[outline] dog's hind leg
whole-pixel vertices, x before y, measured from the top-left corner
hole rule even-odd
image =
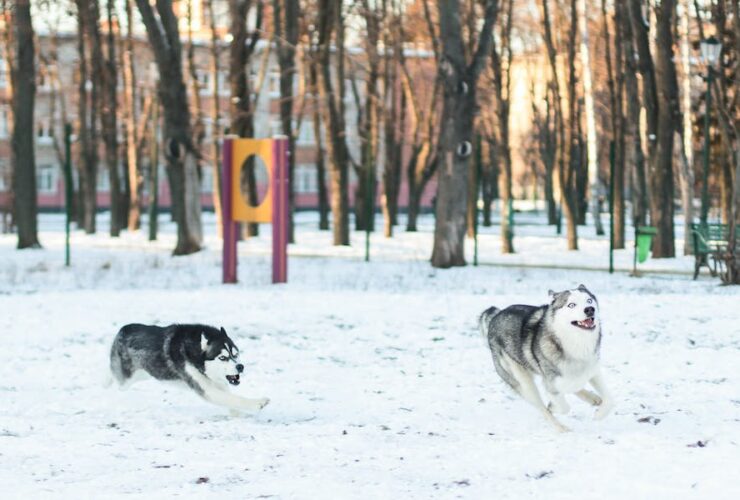
[[[589,404],[594,406],[598,406],[602,404],[602,398],[594,392],[589,391],[585,389],[576,392],[575,395],[582,400]]]
[[[110,360],[110,367],[112,378],[116,380],[120,388],[124,389],[131,385],[133,373],[133,364],[127,349],[115,341],[111,349]]]
[[[603,379],[600,369],[595,376],[590,379],[590,383],[602,400],[601,403],[594,414],[594,419],[599,420],[603,419],[610,413],[614,406],[612,397]]]
[[[567,432],[571,430],[557,420],[543,402],[533,378],[532,374],[523,367],[504,354],[501,358],[502,366],[510,375],[517,382],[517,386],[512,386],[524,399],[537,408],[550,423],[560,432]]]

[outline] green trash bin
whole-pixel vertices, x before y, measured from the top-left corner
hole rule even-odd
[[[635,253],[633,269],[633,274],[636,274],[636,266],[638,262],[641,263],[645,262],[649,256],[653,237],[657,234],[657,228],[650,226],[638,226],[635,230]]]

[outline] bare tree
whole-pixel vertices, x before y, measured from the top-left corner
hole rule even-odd
[[[137,143],[140,137],[136,131],[137,109],[136,75],[134,63],[133,26],[133,0],[126,0],[125,7],[127,26],[127,30],[122,53],[123,103],[123,109],[126,143],[126,161],[128,169],[129,198],[128,207],[128,217],[127,224],[129,231],[139,230],[140,226],[142,178]]]
[[[86,233],[91,234],[96,232],[97,193],[98,135],[96,105],[99,88],[99,81],[91,78],[89,42],[89,5],[87,0],[76,0],[78,28],[77,33],[77,42],[79,61],[77,78],[78,82],[78,121],[77,132],[79,148],[78,152],[79,156],[78,167],[80,178],[80,204],[78,208],[79,217],[82,227]]]
[[[542,0],[542,17],[544,32],[544,39],[549,61],[551,74],[550,85],[554,114],[555,130],[556,130],[558,175],[561,203],[566,217],[568,248],[572,250],[578,249],[577,236],[577,226],[578,210],[575,185],[576,180],[575,165],[578,160],[574,156],[574,149],[577,149],[575,86],[575,47],[577,12],[575,6],[575,0],[571,0],[571,21],[567,39],[567,52],[568,76],[566,80],[567,84],[567,98],[568,106],[567,125],[562,103],[562,94],[558,66],[557,52],[553,36],[549,4],[549,0]]]
[[[274,30],[274,39],[280,71],[280,114],[282,133],[289,139],[289,158],[288,162],[289,182],[289,242],[295,242],[294,218],[295,206],[295,133],[293,129],[293,113],[294,103],[293,86],[296,75],[296,52],[299,34],[299,26],[300,6],[298,0],[273,0]]]
[[[594,93],[593,89],[590,56],[588,18],[588,13],[585,0],[579,0],[578,5],[579,27],[581,35],[580,44],[581,69],[583,76],[583,90],[587,130],[587,150],[590,204],[592,216],[594,220],[597,235],[603,235],[604,231],[601,220],[599,198],[601,187],[599,176],[595,113],[594,108]]]
[[[342,10],[343,1],[319,0],[317,29],[319,52],[317,77],[320,96],[322,103],[322,120],[325,130],[327,154],[330,167],[331,189],[331,204],[333,220],[334,245],[350,245],[348,210],[349,206],[348,189],[350,157],[346,141],[345,124],[344,85],[345,81],[344,66],[344,28]],[[336,52],[332,65],[332,41],[335,31],[334,44]],[[336,68],[336,83],[333,82],[331,67]]]
[[[433,88],[424,102],[413,87],[408,63],[404,57],[401,62],[402,85],[410,110],[409,114],[410,118],[412,133],[411,151],[405,167],[407,177],[409,197],[408,208],[407,231],[412,232],[417,231],[417,218],[420,211],[422,196],[428,183],[437,171],[438,161],[438,153],[437,149],[438,139],[439,120],[434,118],[439,110],[438,102],[442,89],[442,83],[438,73],[434,81]],[[422,0],[425,22],[435,55],[435,59],[439,65],[441,54],[440,46],[437,32],[427,0]]]
[[[497,120],[495,128],[496,158],[499,164],[500,184],[499,191],[502,205],[501,216],[501,247],[502,253],[514,253],[513,238],[513,229],[509,223],[512,216],[513,195],[512,190],[512,163],[509,136],[510,125],[509,120],[511,88],[511,73],[512,57],[511,38],[513,19],[513,0],[505,0],[504,13],[499,36],[501,48],[494,40],[491,53],[494,89],[493,94]]]
[[[439,68],[444,90],[444,97],[439,144],[441,161],[438,179],[434,244],[431,262],[434,267],[443,268],[465,265],[464,248],[464,237],[466,232],[468,192],[469,160],[473,150],[473,125],[475,116],[477,80],[488,59],[492,40],[492,32],[498,11],[498,0],[487,0],[484,4],[483,25],[477,37],[477,47],[468,60],[462,34],[460,7],[457,0],[438,0],[440,27],[441,53]],[[471,44],[476,42],[475,32],[471,31],[469,35]]]
[[[14,217],[18,232],[18,241],[17,245],[19,249],[40,247],[37,232],[37,204],[34,145],[34,112],[36,85],[34,42],[34,34],[29,0],[16,0],[13,18],[14,22],[14,37],[17,47],[13,78],[13,113],[14,119],[12,137],[14,208]]]
[[[621,249],[625,247],[624,192],[625,140],[624,91],[625,69],[623,58],[623,47],[620,41],[623,35],[620,19],[621,12],[619,7],[615,7],[614,16],[614,40],[612,40],[606,0],[601,0],[601,8],[607,72],[607,84],[609,92],[609,113],[611,129],[611,139],[614,146],[613,171],[613,184],[610,188],[613,199],[613,227],[614,235],[613,244],[615,249]],[[617,53],[612,58],[612,49]]]
[[[652,247],[653,257],[675,257],[673,215],[673,144],[676,127],[681,124],[680,116],[676,70],[673,58],[673,40],[672,29],[675,12],[675,0],[664,0],[654,7],[657,21],[656,32],[656,53],[654,59],[651,52],[648,31],[640,0],[630,0],[629,6],[635,43],[639,57],[639,68],[643,78],[643,105],[646,111],[648,135],[648,147],[650,171],[650,209],[651,223],[659,229]]]
[[[137,5],[146,29],[159,71],[158,93],[164,112],[163,136],[168,175],[171,189],[173,214],[178,227],[178,237],[174,255],[182,255],[199,251],[202,239],[200,194],[196,152],[193,143],[191,121],[183,75],[182,60],[182,48],[179,36],[177,19],[173,11],[171,0],[157,0],[155,9],[147,0],[136,0]]]
[[[623,73],[626,106],[625,123],[625,144],[628,138],[631,144],[625,146],[624,156],[626,168],[628,169],[631,188],[631,198],[633,225],[638,226],[647,225],[648,195],[645,166],[645,158],[640,130],[641,103],[637,77],[639,60],[635,47],[630,12],[626,2],[615,2],[615,8],[617,13],[620,30],[620,45],[624,60],[625,69]]]
[[[262,2],[250,0],[229,0],[229,10],[231,21],[230,33],[232,37],[229,58],[229,76],[231,92],[231,106],[230,113],[231,123],[230,132],[240,137],[254,137],[254,110],[253,93],[250,82],[250,71],[251,59],[255,51],[261,28],[263,11]],[[254,158],[250,157],[247,162],[246,168],[242,170],[241,183],[242,191],[246,191],[249,202],[255,206],[258,202],[258,197],[255,171]],[[253,6],[256,10],[256,25],[251,34],[247,30],[248,15]],[[246,230],[248,236],[256,236],[258,232],[258,223],[248,223]]]

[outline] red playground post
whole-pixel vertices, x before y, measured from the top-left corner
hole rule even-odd
[[[222,217],[223,231],[223,283],[237,283],[237,242],[238,222],[255,222],[272,223],[272,252],[273,256],[272,283],[287,283],[288,207],[288,140],[285,136],[272,139],[255,139],[225,138],[223,147],[222,203],[223,207]],[[247,204],[241,193],[240,179],[242,166],[247,158],[252,155],[260,156],[268,170],[269,187],[261,204],[255,207]]]
[[[273,260],[272,283],[287,283],[287,249],[289,233],[288,202],[288,158],[289,150],[287,137],[281,136],[273,140],[273,162],[271,186],[273,190],[272,206]]]

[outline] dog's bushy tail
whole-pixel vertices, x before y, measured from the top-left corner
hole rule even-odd
[[[481,313],[478,321],[480,333],[484,338],[488,338],[491,320],[500,312],[500,309],[494,306],[492,306]]]

